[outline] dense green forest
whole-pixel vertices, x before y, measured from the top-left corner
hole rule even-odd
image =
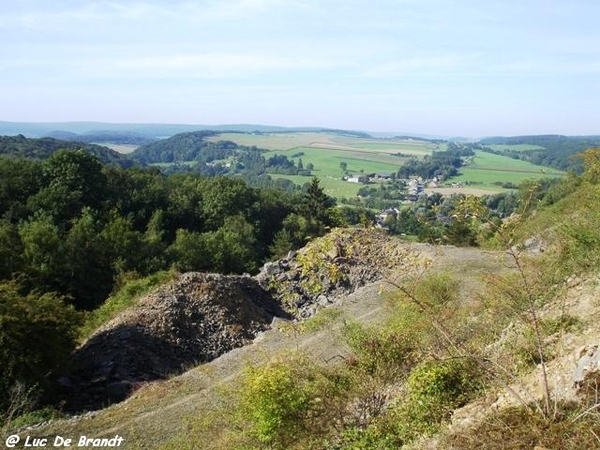
[[[562,170],[574,170],[580,174],[582,170],[582,165],[581,161],[573,158],[574,155],[581,153],[587,149],[600,146],[600,136],[573,136],[551,135],[536,135],[532,136],[502,137],[494,137],[483,139],[479,142],[483,145],[483,150],[493,153],[509,156],[516,159],[521,159],[532,163],[538,165],[548,166]],[[486,145],[532,145],[542,147],[542,149],[524,150],[509,149],[495,150]]]
[[[135,150],[131,156],[134,160],[148,164],[163,163],[162,171],[166,173],[183,172],[192,172],[208,176],[227,175],[239,175],[252,185],[270,187],[271,179],[256,180],[260,175],[273,174],[298,175],[311,176],[310,164],[304,167],[301,158],[297,163],[283,155],[275,155],[265,159],[263,155],[267,150],[251,146],[240,145],[231,141],[223,140],[212,142],[204,139],[219,134],[215,132],[205,130],[194,132],[178,134],[169,138],[144,145]]]

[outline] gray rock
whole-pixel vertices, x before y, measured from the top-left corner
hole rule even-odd
[[[117,339],[122,340],[126,340],[130,338],[131,336],[131,332],[127,330],[120,330],[117,335]]]
[[[579,350],[579,358],[576,369],[573,376],[573,384],[578,387],[582,385],[589,374],[600,371],[600,349],[598,345],[588,345]]]
[[[282,270],[278,262],[268,262],[262,267],[261,272],[264,272],[266,275],[271,276],[280,273]]]
[[[322,294],[317,297],[317,303],[322,306],[325,307],[331,304],[331,303],[330,299],[326,296]]]

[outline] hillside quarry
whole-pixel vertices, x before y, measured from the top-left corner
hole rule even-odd
[[[544,235],[543,245],[515,245],[507,250],[487,250],[402,242],[378,230],[338,229],[279,260],[267,263],[255,277],[186,273],[139,300],[137,304],[102,327],[72,355],[70,372],[59,379],[72,410],[84,411],[115,403],[107,408],[25,430],[29,435],[125,436],[124,448],[307,448],[314,434],[332,440],[323,449],[370,448],[600,448],[593,436],[598,433],[596,392],[600,371],[599,278],[595,272],[558,278],[535,302],[537,321],[543,329],[544,366],[556,414],[547,418],[535,410],[543,403],[545,388],[532,339],[529,311],[513,305],[523,279],[531,281],[531,290],[543,285],[553,252],[561,251],[552,233]],[[348,370],[361,381],[346,390],[338,426],[359,434],[337,434],[308,418],[307,434],[289,440],[283,427],[274,437],[287,445],[270,447],[268,442],[241,447],[239,442],[256,442],[256,432],[233,429],[230,423],[244,403],[252,373],[264,377],[280,364],[293,365],[297,354],[308,355],[295,377],[300,384],[305,370],[324,370],[329,380],[337,379],[336,370]],[[448,403],[432,423],[429,413],[411,405],[417,388],[415,374],[439,363],[449,371],[448,361],[477,360],[481,357],[505,368],[503,376],[485,366],[487,373],[471,374],[475,387]],[[429,312],[413,308],[412,302],[428,298],[435,309]],[[392,428],[406,420],[416,431]],[[388,365],[403,353],[400,366]],[[530,234],[523,242],[542,242]],[[329,409],[336,410],[337,400],[328,400]],[[480,367],[466,365],[460,370],[473,371]]]

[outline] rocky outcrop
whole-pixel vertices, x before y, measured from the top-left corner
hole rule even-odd
[[[174,375],[196,364],[209,361],[252,340],[257,333],[268,328],[274,316],[287,316],[275,300],[253,279],[247,276],[225,276],[216,274],[186,273],[140,300],[137,306],[123,313],[100,329],[81,347],[75,351],[70,360],[68,373],[60,377],[58,381],[67,400],[67,409],[73,410],[96,409],[110,403],[122,400],[142,383]]]
[[[297,252],[290,252],[285,258],[265,264],[256,278],[289,312],[300,318],[310,317],[320,309],[336,302],[366,284],[380,280],[393,271],[401,270],[406,274],[415,269],[420,269],[423,262],[416,251],[400,240],[392,238],[383,231],[372,229],[337,229],[323,237],[316,239]]]

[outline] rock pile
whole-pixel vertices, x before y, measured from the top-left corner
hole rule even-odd
[[[360,287],[383,278],[393,270],[401,269],[406,273],[418,268],[422,262],[417,253],[400,240],[391,238],[383,230],[367,229],[337,229],[323,237],[316,239],[298,252],[290,252],[286,258],[265,264],[255,279],[282,304],[285,309],[299,318],[307,318],[322,308],[338,301],[343,297],[355,291]]]
[[[216,274],[186,273],[142,299],[137,306],[123,313],[100,329],[81,347],[75,351],[70,360],[68,374],[58,379],[67,400],[67,409],[76,410],[96,409],[110,403],[122,400],[141,383],[174,375],[193,365],[211,360],[252,340],[258,332],[268,328],[274,316],[286,317],[286,314],[255,280],[249,277],[225,276]]]

